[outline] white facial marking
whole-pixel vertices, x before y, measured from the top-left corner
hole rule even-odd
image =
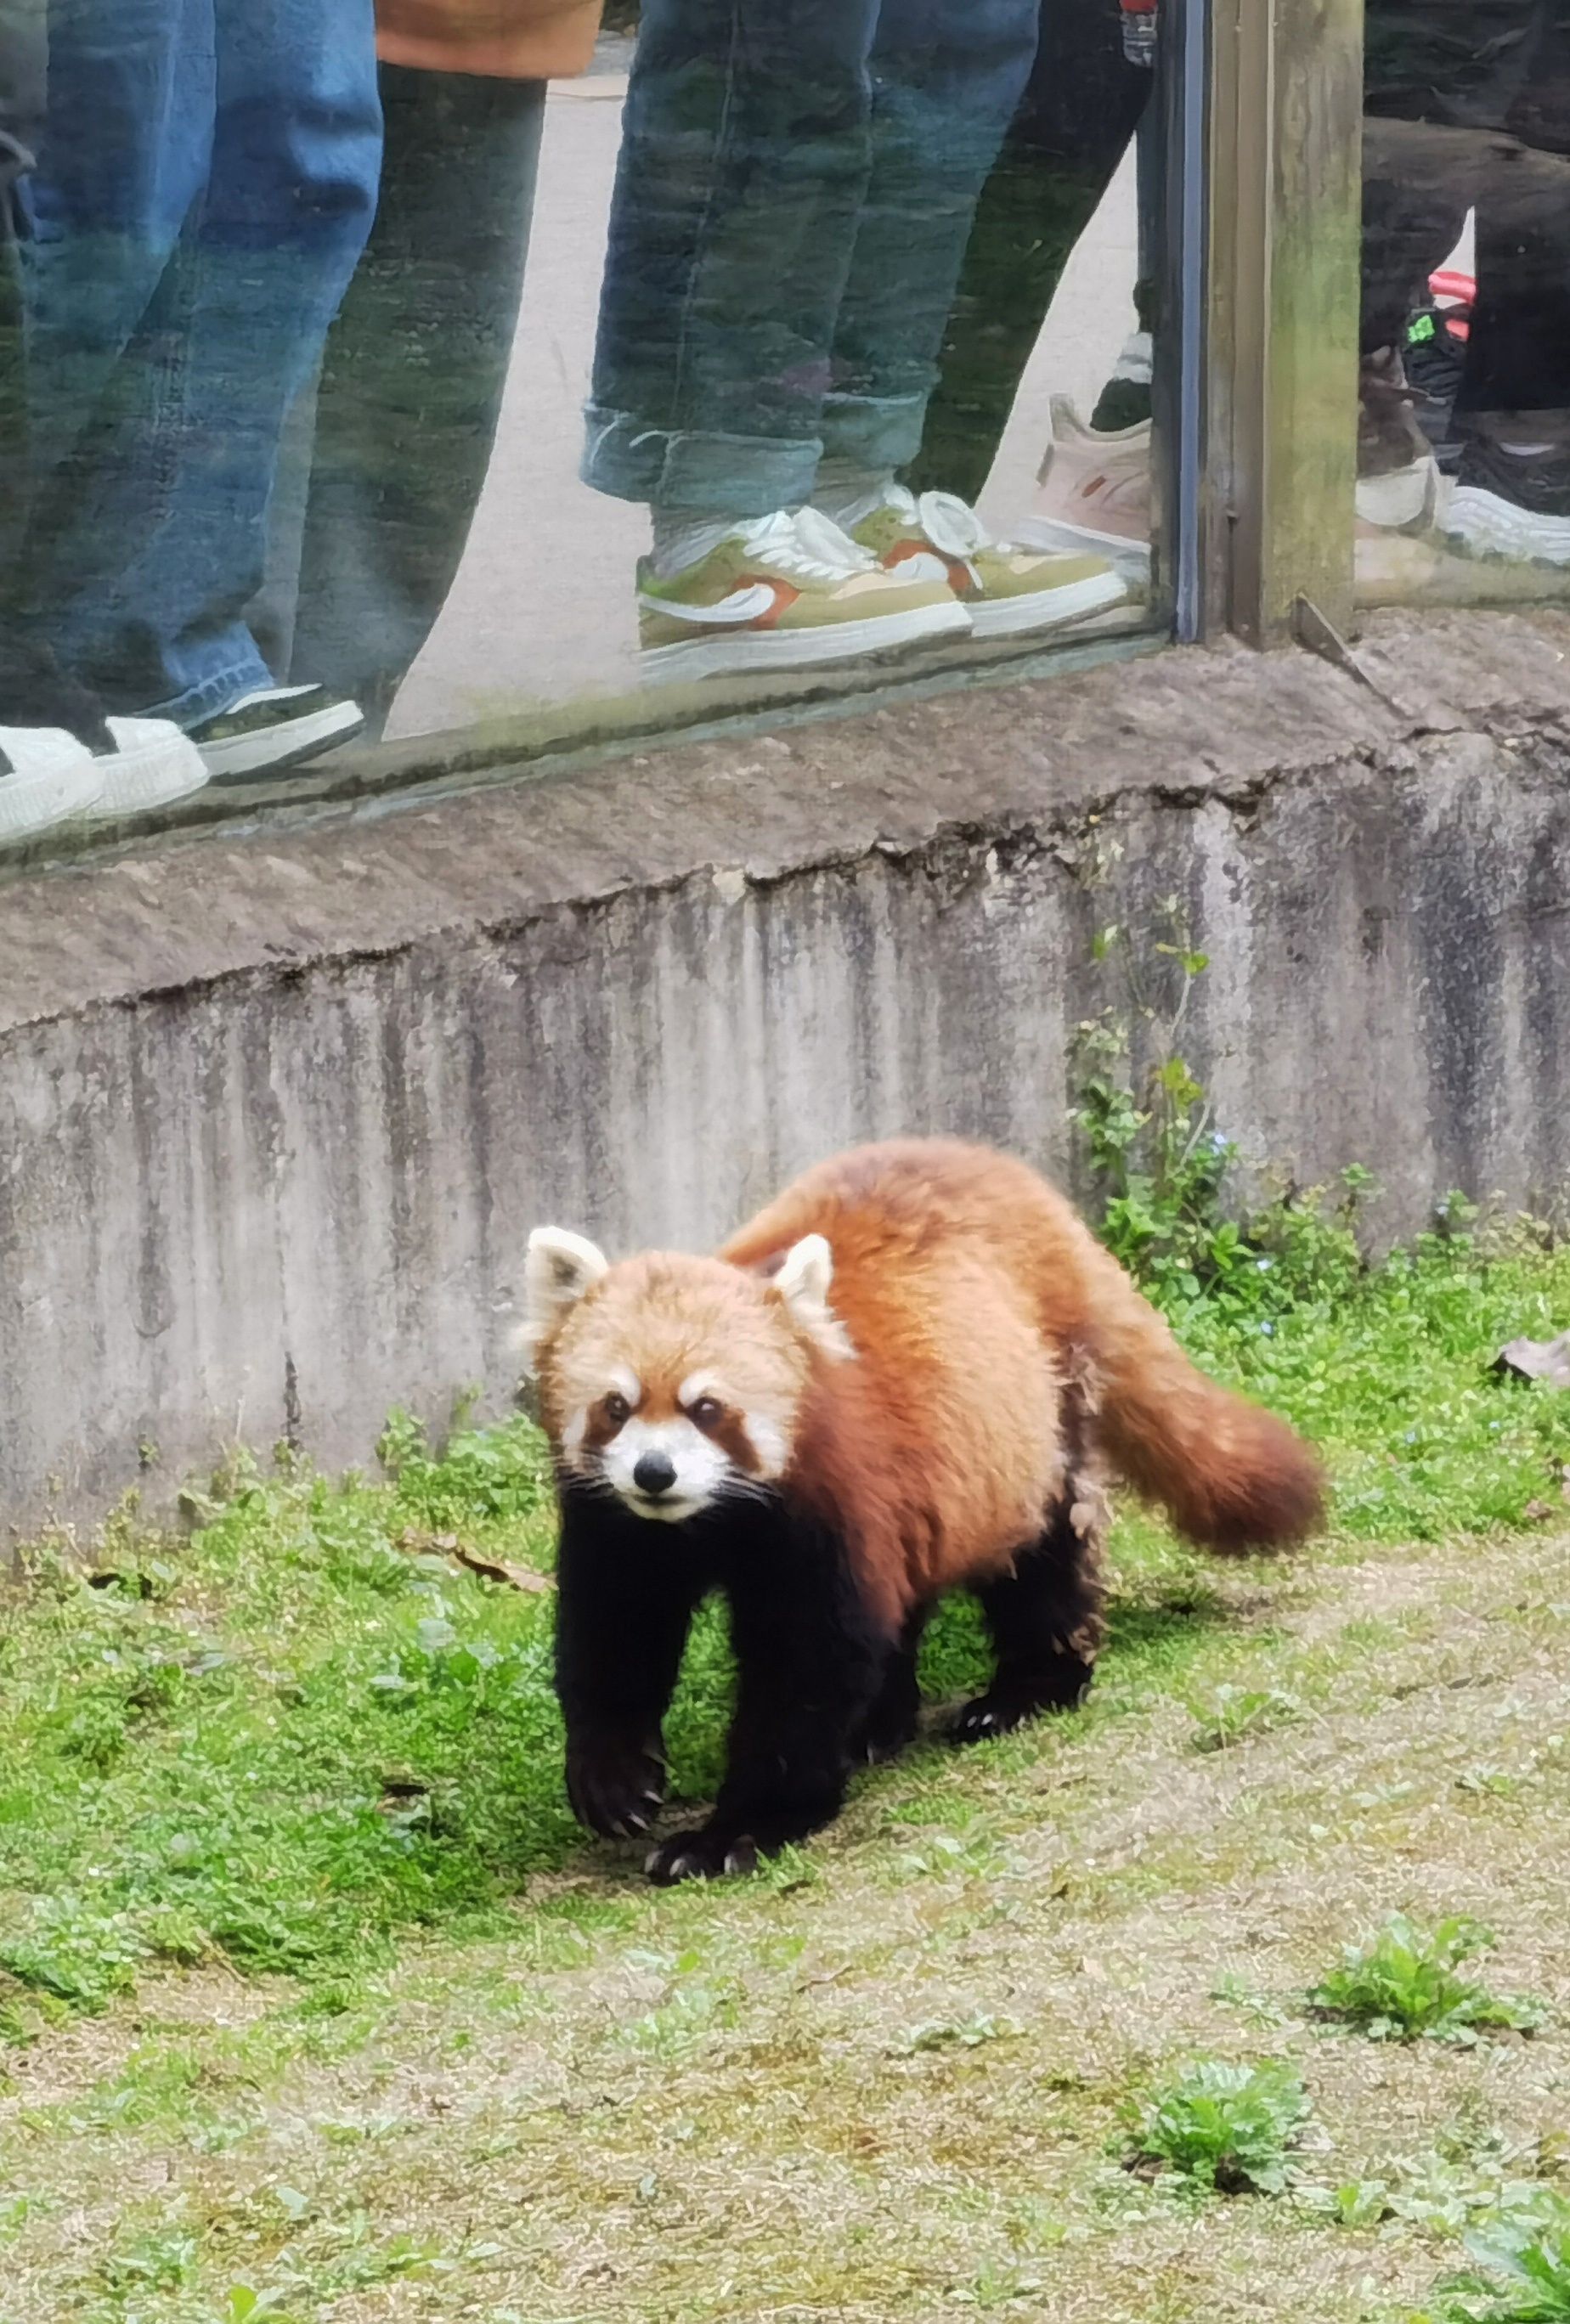
[[[854,1357],[855,1351],[845,1328],[831,1309],[827,1300],[833,1277],[833,1259],[829,1244],[822,1235],[811,1234],[799,1240],[786,1255],[775,1278],[775,1286],[799,1330],[825,1353],[841,1360]]]
[[[581,1450],[586,1437],[589,1416],[586,1406],[573,1412],[562,1431],[562,1450],[569,1456],[576,1456]]]
[[[710,1502],[730,1475],[730,1463],[722,1450],[685,1417],[651,1423],[633,1417],[625,1423],[601,1455],[602,1473],[621,1499],[639,1516],[660,1522],[679,1523],[693,1517]],[[675,1471],[674,1480],[658,1495],[641,1489],[634,1474],[640,1462],[651,1457],[662,1457]]]
[[[617,1366],[609,1370],[608,1384],[611,1390],[621,1395],[634,1411],[642,1399],[642,1387],[636,1374],[628,1367]]]
[[[681,1383],[677,1391],[677,1400],[684,1408],[688,1408],[705,1397],[713,1397],[722,1403],[727,1401],[715,1376],[708,1371],[697,1371],[689,1375]]]
[[[766,1416],[755,1412],[743,1416],[743,1427],[760,1462],[760,1473],[763,1478],[771,1480],[780,1476],[787,1465],[789,1449],[784,1431]]]

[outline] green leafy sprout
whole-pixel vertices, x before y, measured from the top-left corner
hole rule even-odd
[[[1289,2068],[1273,2061],[1252,2066],[1211,2060],[1196,2062],[1149,2096],[1131,2101],[1125,2116],[1131,2142],[1131,2168],[1165,2167],[1203,2190],[1228,2194],[1285,2192],[1292,2178],[1290,2153],[1310,2111],[1302,2082]]]
[[[1323,2015],[1347,2023],[1376,2040],[1412,2042],[1423,2038],[1470,2045],[1486,2030],[1532,2031],[1541,2021],[1540,2007],[1526,1999],[1496,1996],[1464,1970],[1464,1964],[1492,1946],[1492,1934],[1468,1917],[1453,1916],[1427,1928],[1398,1914],[1371,1938],[1345,1949],[1342,1961],[1309,1996],[1311,2006]]]

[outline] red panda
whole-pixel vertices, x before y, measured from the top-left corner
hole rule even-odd
[[[1282,1421],[1202,1378],[1163,1322],[1060,1195],[1020,1161],[958,1141],[910,1139],[854,1150],[810,1170],[711,1258],[650,1253],[614,1265],[581,1237],[542,1228],[528,1245],[526,1329],[557,1472],[561,1524],[556,1659],[573,1811],[595,1832],[634,1836],[649,1830],[662,1803],[662,1725],[695,1607],[715,1589],[728,1599],[739,1680],[726,1775],[709,1821],[656,1847],[647,1869],[660,1883],[740,1869],[833,1820],[854,1759],[891,1755],[917,1730],[916,1656],[924,1621],[945,1591],[967,1586],[979,1595],[997,1652],[993,1683],[958,1716],[961,1740],[993,1735],[1083,1698],[1102,1636],[1100,1477],[1104,1464],[1166,1508],[1187,1536],[1225,1554],[1296,1544],[1320,1523],[1324,1491],[1318,1460]]]

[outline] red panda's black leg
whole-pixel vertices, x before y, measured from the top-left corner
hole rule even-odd
[[[891,1643],[869,1616],[854,1584],[842,1544],[825,1528],[780,1514],[778,1534],[756,1532],[725,1576],[739,1679],[725,1777],[708,1823],[663,1841],[648,1860],[649,1876],[659,1884],[754,1869],[757,1860],[821,1829],[840,1812],[852,1758],[884,1670]]]
[[[862,1753],[869,1763],[875,1764],[897,1757],[915,1738],[919,1730],[921,1700],[918,1676],[919,1648],[931,1609],[924,1605],[909,1614],[899,1643],[889,1651],[879,1692],[868,1715],[862,1738]]]
[[[556,1633],[556,1683],[566,1728],[566,1778],[570,1804],[578,1821],[600,1836],[635,1837],[648,1831],[659,1812],[666,1787],[661,1729],[705,1575],[681,1543],[605,1498],[569,1491],[562,1495]]]
[[[967,1744],[1003,1733],[1042,1713],[1076,1708],[1090,1687],[1102,1634],[1104,1595],[1099,1567],[1100,1507],[1097,1496],[1076,1501],[1072,1486],[1054,1508],[1040,1536],[1020,1554],[1011,1575],[982,1586],[977,1592],[998,1653],[992,1686],[960,1710],[953,1729],[954,1740]]]

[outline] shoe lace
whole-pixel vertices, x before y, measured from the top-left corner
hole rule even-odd
[[[821,512],[808,505],[795,512],[779,511],[752,526],[743,537],[747,555],[768,562],[779,570],[812,580],[836,580],[874,568],[876,560]]]

